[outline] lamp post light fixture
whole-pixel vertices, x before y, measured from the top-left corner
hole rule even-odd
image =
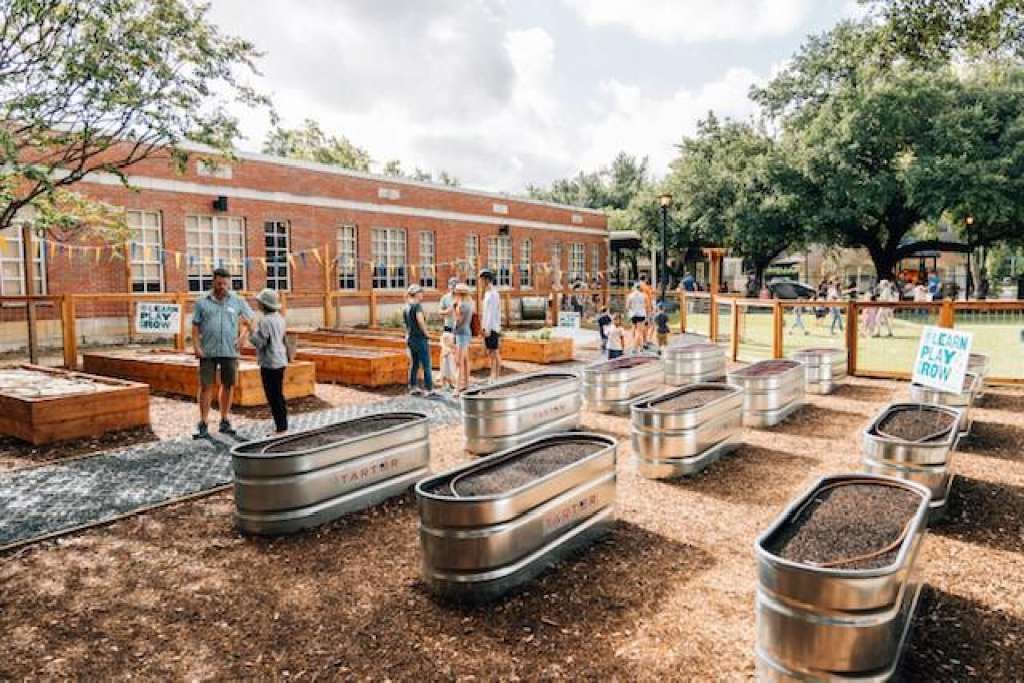
[[[662,214],[661,239],[661,260],[659,276],[661,283],[661,288],[660,301],[665,302],[667,282],[667,237],[668,211],[673,203],[673,199],[672,195],[667,193],[659,196],[659,203]]]

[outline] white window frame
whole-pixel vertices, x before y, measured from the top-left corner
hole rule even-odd
[[[162,214],[158,211],[126,210],[126,223],[132,231],[132,237],[130,243],[130,258],[131,288],[132,292],[146,293],[163,292],[165,287],[164,264],[161,255],[163,247]],[[155,272],[155,278],[149,275]],[[156,284],[156,289],[151,288]],[[153,235],[155,229],[155,240]]]
[[[16,220],[13,224],[0,232],[6,239],[6,247],[0,251],[0,295],[9,296],[25,296],[25,264],[24,260],[25,252],[22,236],[23,223]],[[47,294],[47,264],[41,240],[36,239],[31,240],[35,250],[34,294],[43,295]],[[8,275],[16,275],[17,279],[14,287],[15,277]]]
[[[532,288],[533,281],[531,263],[532,265],[532,258],[533,244],[532,239],[527,238],[520,241],[519,286],[522,289],[528,289]]]
[[[419,245],[419,264],[420,272],[419,283],[421,287],[428,288],[436,288],[437,279],[436,270],[436,234],[432,231],[420,231],[418,237]]]
[[[465,246],[465,257],[467,266],[466,285],[474,288],[476,285],[480,262],[480,244],[479,235],[475,234],[466,235]]]
[[[601,272],[601,245],[597,244],[591,244],[591,281],[595,278],[597,278]]]
[[[286,292],[291,290],[291,265],[289,259],[291,246],[289,221],[276,219],[268,219],[263,222],[263,235],[266,263],[266,287],[279,291]],[[272,245],[266,243],[271,236],[277,244]],[[282,235],[284,239],[284,246],[282,247],[279,242]],[[273,234],[267,232],[273,226]],[[283,278],[281,274],[282,268],[284,273]],[[272,268],[275,274],[271,275]]]
[[[374,289],[404,289],[407,285],[408,279],[407,272],[407,238],[405,229],[400,228],[374,227],[371,231],[371,252],[374,265],[372,285]]]
[[[549,261],[554,270],[558,273],[561,273],[562,269],[562,242],[556,241],[551,243],[549,250]]]
[[[586,258],[585,245],[582,243],[571,243],[569,250],[569,267],[568,272],[570,284],[579,280],[584,280],[586,269]]]
[[[339,290],[357,290],[359,283],[358,238],[358,230],[356,224],[344,224],[338,227],[337,240],[337,266],[338,286]]]
[[[187,281],[189,292],[207,292],[212,284],[212,270],[219,267],[227,269],[231,274],[231,287],[236,290],[243,290],[247,281],[245,258],[247,253],[246,246],[246,224],[244,218],[236,216],[187,215],[185,221],[187,265]],[[232,237],[236,234],[240,235],[240,245],[231,243]],[[203,235],[209,235],[209,239],[204,239]]]
[[[512,241],[510,236],[504,235],[495,235],[488,238],[488,262],[490,270],[494,273],[496,286],[507,288],[512,287]]]

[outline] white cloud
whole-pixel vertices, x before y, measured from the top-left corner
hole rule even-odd
[[[621,26],[641,37],[662,42],[702,42],[726,40],[751,41],[762,38],[783,36],[795,31],[808,16],[812,7],[810,0],[631,0],[564,0],[590,26]]]

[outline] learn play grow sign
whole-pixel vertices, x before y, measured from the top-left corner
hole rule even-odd
[[[929,326],[923,329],[913,370],[913,382],[932,388],[951,393],[961,393],[972,343],[972,333]]]
[[[164,333],[175,334],[179,332],[181,309],[178,304],[146,302],[138,302],[135,321],[135,328],[138,333],[160,334]]]

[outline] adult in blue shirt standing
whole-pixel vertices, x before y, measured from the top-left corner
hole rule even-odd
[[[219,370],[220,390],[218,401],[221,417],[218,431],[230,435],[235,434],[229,418],[237,372],[241,341],[253,318],[253,312],[244,299],[230,290],[230,275],[223,267],[213,270],[212,290],[196,302],[193,313],[192,334],[194,352],[199,360],[199,373],[200,387],[199,398],[200,418],[195,439],[209,436],[208,418]]]

